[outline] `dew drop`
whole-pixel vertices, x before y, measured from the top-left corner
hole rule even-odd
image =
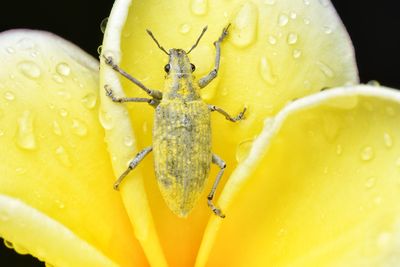
[[[207,0],[192,0],[191,3],[191,11],[196,15],[204,15],[207,11],[207,7],[208,5]]]
[[[105,33],[108,21],[108,17],[107,17],[103,19],[100,24],[100,29],[103,34]]]
[[[290,11],[290,18],[294,20],[295,19],[297,18],[297,13],[296,13],[292,11],[291,13]]]
[[[20,40],[19,40],[17,44],[17,48],[21,49],[22,50],[29,50],[34,48],[35,46],[34,42],[30,39],[28,38],[24,38]]]
[[[375,177],[371,177],[367,179],[365,183],[365,187],[368,189],[372,189],[370,188],[374,187],[376,180],[376,178]]]
[[[4,240],[4,244],[7,248],[12,249],[14,248],[13,243],[7,240]]]
[[[15,53],[15,50],[11,47],[7,47],[6,50],[9,54],[11,54]]]
[[[68,115],[68,111],[66,109],[62,108],[59,110],[59,115],[62,117],[67,117]]]
[[[274,45],[277,43],[277,40],[275,36],[271,35],[270,36],[269,34],[268,39],[269,44]]]
[[[303,0],[303,3],[307,6],[311,5],[310,4],[310,0]]]
[[[71,70],[68,64],[66,63],[59,63],[58,65],[57,63],[56,69],[57,73],[63,76],[69,76],[69,75],[71,71]]]
[[[363,161],[369,161],[369,160],[373,159],[374,155],[374,151],[372,147],[368,146],[365,147],[361,150],[360,157]]]
[[[328,26],[324,26],[324,33],[327,34],[331,34],[332,32],[332,28]]]
[[[336,154],[339,156],[342,154],[343,150],[342,146],[339,144],[336,146]]]
[[[268,5],[274,5],[276,0],[265,0],[264,3]]]
[[[133,144],[133,140],[132,136],[128,136],[130,135],[124,137],[124,144],[129,147],[131,147]]]
[[[56,148],[55,153],[57,158],[64,166],[68,167],[72,166],[70,158],[68,154],[63,146],[60,146]]]
[[[376,80],[371,80],[366,83],[369,85],[379,87],[380,85],[380,83]]]
[[[179,28],[179,32],[183,34],[186,34],[190,31],[191,27],[189,24],[183,23],[185,24],[181,24]]]
[[[9,101],[11,101],[15,100],[15,96],[12,92],[8,91],[6,91],[3,96],[5,97],[3,98]]]
[[[303,52],[299,49],[294,49],[292,53],[293,58],[297,59],[300,58],[300,57],[302,53]]]
[[[21,175],[26,173],[27,172],[26,169],[22,168],[23,167],[19,167],[15,169],[15,173],[18,175]]]
[[[32,79],[36,79],[37,78],[41,75],[41,71],[38,65],[32,61],[23,61],[18,64],[18,68],[21,73],[28,78]]]
[[[319,2],[323,7],[327,7],[329,4],[329,0],[319,0]]]
[[[333,71],[330,67],[323,63],[319,61],[316,62],[316,63],[319,68],[324,75],[329,78],[332,78],[334,76],[334,72]]]
[[[52,125],[53,127],[53,133],[58,136],[61,136],[62,134],[62,130],[58,122],[57,121],[53,121]]]
[[[99,47],[98,45],[97,52],[100,56],[102,53],[102,45],[100,45]]]
[[[385,146],[388,148],[391,148],[393,145],[393,140],[390,134],[388,133],[384,133],[383,137]]]
[[[82,104],[88,109],[93,109],[96,105],[97,101],[97,97],[96,94],[92,93],[87,93],[81,100]]]
[[[396,163],[396,166],[400,168],[400,158],[399,156],[396,160],[395,165]]]
[[[58,208],[60,209],[64,209],[65,208],[65,204],[61,201],[59,200],[55,200],[55,204],[56,203]]]
[[[278,25],[282,27],[288,24],[289,19],[287,15],[285,14],[280,14],[278,17]]]
[[[292,45],[296,43],[298,39],[298,35],[295,33],[289,33],[287,36],[287,44]]]
[[[276,83],[276,78],[274,74],[273,73],[271,65],[267,57],[264,56],[260,58],[259,67],[259,72],[263,80],[268,83],[272,85]]]
[[[304,24],[309,25],[310,24],[310,20],[306,18],[303,19]]]
[[[258,9],[253,3],[249,2],[243,5],[240,9],[236,15],[235,19],[233,21],[231,39],[234,44],[239,47],[244,47],[250,44],[255,41],[256,37],[256,33],[258,16]]]
[[[23,255],[29,254],[29,251],[24,247],[20,245],[14,243],[14,245],[13,246],[15,251],[20,254]]]
[[[36,141],[34,133],[33,121],[33,117],[31,113],[31,112],[26,110],[26,111],[22,112],[24,113],[19,117],[18,122],[16,137],[16,142],[19,147],[23,149],[30,150],[32,150],[36,149]]]
[[[99,116],[99,120],[104,129],[109,130],[113,128],[114,127],[114,123],[112,118],[108,113],[104,111],[100,111]]]
[[[55,82],[60,83],[64,83],[64,79],[59,75],[58,74],[54,74],[53,76],[52,74],[52,78]]]
[[[247,158],[252,147],[254,139],[247,139],[249,140],[242,141],[242,142],[238,144],[236,151],[236,159],[239,164],[241,162]]]
[[[307,90],[310,90],[312,87],[312,85],[310,81],[309,80],[305,80],[304,82],[303,80],[303,88]]]
[[[79,136],[83,136],[87,135],[88,130],[87,127],[84,122],[81,121],[77,119],[73,119],[72,122],[72,129],[73,133]]]
[[[5,132],[2,130],[0,130],[0,137],[4,136]]]
[[[65,99],[66,100],[72,99],[71,98],[71,96],[70,92],[62,90],[60,91],[59,92],[58,90],[57,95]]]

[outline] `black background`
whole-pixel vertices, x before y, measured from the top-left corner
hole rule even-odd
[[[377,80],[383,85],[400,89],[400,58],[399,54],[400,48],[400,14],[397,1],[389,0],[332,0],[352,39],[355,49],[361,82],[365,83],[371,80]],[[83,0],[23,0],[17,1],[2,1],[0,8],[0,31],[16,28],[26,28],[46,30],[55,33],[76,44],[97,58],[97,49],[102,41],[102,34],[100,30],[100,22],[109,15],[113,2],[112,0],[93,1]],[[18,267],[23,266],[45,266],[41,262],[30,256],[21,256],[0,244],[0,266]]]

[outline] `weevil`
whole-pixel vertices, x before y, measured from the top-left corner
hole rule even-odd
[[[173,48],[168,51],[161,46],[150,30],[146,30],[159,49],[169,56],[169,61],[164,68],[166,74],[164,91],[149,89],[138,80],[130,75],[113,62],[113,58],[104,56],[106,64],[131,81],[147,93],[151,98],[123,97],[116,97],[109,85],[105,85],[106,94],[112,101],[120,103],[127,102],[138,102],[147,103],[155,108],[152,145],[141,150],[129,164],[128,168],[120,176],[114,184],[114,189],[117,189],[123,180],[150,152],[154,152],[154,167],[156,176],[161,193],[168,207],[179,217],[186,217],[193,207],[203,190],[209,173],[211,163],[215,164],[220,168],[207,199],[207,204],[215,214],[223,218],[226,216],[213,203],[214,194],[226,167],[226,163],[217,155],[211,152],[211,137],[210,112],[216,111],[222,114],[228,120],[234,122],[244,119],[245,108],[234,118],[222,109],[216,106],[207,104],[200,98],[200,90],[208,85],[218,74],[220,62],[221,44],[228,33],[229,24],[223,31],[218,40],[213,43],[216,49],[215,66],[207,75],[196,81],[193,74],[195,67],[190,61],[188,55],[198,44],[207,29],[205,26],[196,41],[188,51]]]

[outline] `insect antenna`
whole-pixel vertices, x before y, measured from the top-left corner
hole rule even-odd
[[[186,54],[189,54],[198,44],[200,40],[206,31],[208,26],[205,26],[202,31],[196,42],[190,49]]]
[[[150,30],[146,29],[147,32],[157,45],[162,51],[168,55],[170,54],[162,47],[154,36],[152,32]]]

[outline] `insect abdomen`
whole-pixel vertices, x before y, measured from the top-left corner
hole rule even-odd
[[[195,101],[185,102],[178,100],[172,100],[168,101],[162,101],[156,110],[153,131],[153,147],[155,171],[161,193],[170,209],[176,214],[181,217],[185,217],[190,212],[203,189],[209,172],[212,157],[211,150],[210,112],[207,105],[201,101]]]

